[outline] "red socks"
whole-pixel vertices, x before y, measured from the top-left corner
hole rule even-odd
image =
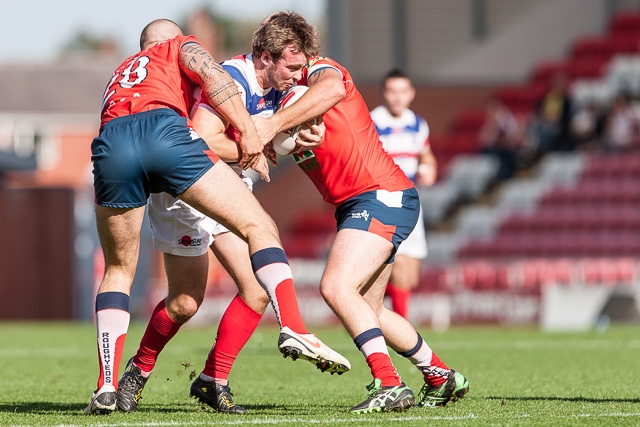
[[[446,382],[450,368],[443,362],[440,359],[435,353],[432,353],[432,357],[428,368],[423,370],[423,374],[425,382],[431,386],[439,386],[445,382]]]
[[[354,342],[365,357],[374,378],[380,379],[383,387],[390,386],[397,386],[401,385],[401,380],[392,362],[388,352],[387,346],[380,328],[373,328],[362,333],[354,338]]]
[[[408,318],[409,299],[411,292],[410,290],[397,287],[391,283],[389,283],[386,289],[386,294],[391,298],[392,308],[395,312],[405,318]]]
[[[367,364],[369,365],[371,372],[374,378],[380,378],[382,387],[393,386],[398,386],[402,384],[399,376],[396,371],[388,354],[376,352],[366,357]]]
[[[307,334],[309,333],[301,317],[294,284],[292,279],[287,279],[282,282],[276,287],[275,294],[280,313],[281,327],[287,326],[288,327],[295,332],[302,334]]]
[[[417,343],[412,350],[404,352],[397,352],[402,356],[408,358],[423,374],[425,382],[431,386],[438,386],[442,384],[447,380],[450,370],[446,364],[436,355],[419,334],[417,334]]]
[[[285,253],[281,248],[273,247],[260,250],[251,255],[251,260],[252,268],[257,280],[267,293],[270,299],[281,328],[286,326],[295,332],[301,334],[308,334],[307,330],[300,313],[290,267]]]
[[[226,382],[234,362],[241,350],[257,327],[260,321],[262,316],[247,305],[238,294],[235,296],[225,312],[220,322],[215,343],[208,356],[202,373],[217,380],[222,380]]]
[[[178,331],[182,325],[172,320],[168,315],[165,308],[165,301],[161,300],[156,306],[143,336],[137,353],[134,357],[134,362],[143,372],[151,372],[155,365],[158,356],[165,346]]]

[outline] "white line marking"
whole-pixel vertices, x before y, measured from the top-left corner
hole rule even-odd
[[[363,416],[344,418],[309,419],[305,418],[275,418],[249,419],[242,417],[232,421],[215,420],[197,421],[136,422],[80,424],[54,424],[46,427],[84,427],[88,426],[97,427],[145,427],[196,426],[215,424],[220,425],[263,425],[296,424],[304,425],[315,424],[349,424],[376,421],[376,413],[369,416]],[[479,416],[470,414],[466,416],[413,416],[384,418],[384,421],[452,421],[477,419],[481,420],[498,421],[502,417],[486,416]],[[547,418],[559,419],[592,418],[596,419],[622,417],[631,418],[640,416],[640,412],[628,413],[603,413],[591,414],[587,413],[563,415],[547,415]],[[511,414],[504,417],[511,418],[533,418],[530,414]],[[13,425],[10,427],[31,427],[27,425]]]

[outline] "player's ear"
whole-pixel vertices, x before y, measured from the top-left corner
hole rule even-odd
[[[410,104],[414,100],[416,92],[415,88],[412,85],[410,88]]]
[[[262,61],[265,65],[271,62],[273,62],[273,60],[270,52],[266,50],[264,50],[261,55],[261,59]]]

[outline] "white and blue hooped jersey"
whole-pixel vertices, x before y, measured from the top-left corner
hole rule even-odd
[[[223,62],[222,66],[231,76],[235,82],[243,103],[251,116],[257,116],[265,118],[271,117],[274,113],[283,93],[272,88],[263,89],[258,82],[251,54],[236,56]],[[220,115],[213,107],[208,104],[206,97],[201,94],[201,89],[198,87],[195,91],[200,91],[196,96],[200,101],[196,103],[195,108],[203,108],[217,115]],[[238,140],[238,136],[232,126],[229,126],[226,133],[231,139]],[[238,163],[228,163],[233,167]]]
[[[283,93],[270,88],[264,89],[259,85],[252,59],[252,54],[247,54],[234,57],[223,62],[222,66],[231,76],[236,84],[242,100],[249,114],[267,118],[273,115]],[[195,108],[204,108],[218,115],[216,110],[208,104],[206,98],[199,93],[195,96],[200,99]],[[195,90],[199,91],[202,89],[198,88]]]
[[[412,111],[407,109],[398,117],[393,117],[384,106],[379,106],[370,112],[371,117],[374,122],[384,148],[394,161],[413,182],[417,173],[420,153],[427,147],[429,147],[429,135],[430,131],[426,120],[418,116]]]
[[[223,68],[229,73],[236,83],[247,110],[251,116],[269,117],[273,115],[281,97],[282,93],[271,88],[263,89],[258,82],[255,71],[252,54],[247,54],[234,57],[222,63]]]

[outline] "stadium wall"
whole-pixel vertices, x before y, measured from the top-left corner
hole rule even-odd
[[[0,233],[4,242],[0,247],[0,309],[0,319],[71,319],[73,314],[73,260],[72,256],[74,244],[74,194],[71,188],[32,188],[30,189],[0,189]]]

